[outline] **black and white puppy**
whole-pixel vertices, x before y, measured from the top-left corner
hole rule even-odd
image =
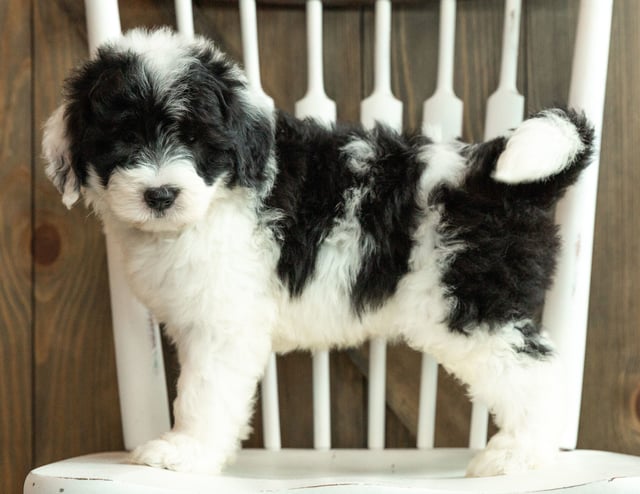
[[[272,109],[250,91],[242,70],[206,39],[186,40],[165,29],[151,32],[136,30],[105,46],[67,80],[65,100],[47,122],[43,141],[48,173],[69,208],[82,194],[124,251],[128,280],[139,298],[165,326],[178,351],[181,368],[173,431],[136,449],[134,462],[178,470],[217,472],[234,453],[251,417],[253,395],[271,351],[354,346],[372,337],[399,339],[431,355],[468,386],[471,397],[487,404],[501,430],[468,466],[470,475],[491,475],[528,469],[550,461],[558,447],[562,390],[554,349],[534,320],[552,278],[559,241],[551,209],[590,161],[594,132],[583,116],[570,111],[548,110],[537,114],[506,135],[481,144],[436,143],[423,136],[402,136],[381,125],[370,131],[359,128],[326,128],[310,120],[301,121]]]

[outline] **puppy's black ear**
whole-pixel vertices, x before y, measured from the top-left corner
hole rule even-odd
[[[258,100],[259,96],[244,94],[234,98],[227,108],[228,121],[233,132],[237,158],[237,171],[239,184],[247,187],[258,188],[265,182],[268,162],[271,156],[274,143],[272,110],[267,107],[257,106],[254,100]],[[251,89],[242,89],[248,93]]]
[[[63,104],[57,108],[45,124],[42,147],[43,149],[43,156],[47,163],[45,170],[46,175],[53,183],[62,195],[62,201],[67,208],[71,208],[78,200],[80,196],[80,182],[71,164],[72,160],[69,141],[66,131],[66,121],[65,114],[67,105]]]
[[[250,88],[244,75],[237,65],[228,59],[212,44],[205,44],[194,56],[200,63],[193,66],[183,85],[189,89],[187,93],[194,111],[200,119],[218,127],[215,140],[223,140],[224,148],[233,150],[235,161],[235,182],[243,186],[260,189],[266,181],[268,162],[272,154],[275,140],[274,128],[273,108]]]

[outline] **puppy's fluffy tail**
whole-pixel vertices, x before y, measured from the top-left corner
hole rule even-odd
[[[576,181],[581,171],[589,165],[593,154],[594,140],[594,131],[584,114],[569,110],[552,109],[543,111],[526,120],[509,135],[491,173],[493,180],[501,183],[514,185],[523,184],[531,184],[535,190],[537,184],[548,190],[555,190],[560,196],[567,187]]]

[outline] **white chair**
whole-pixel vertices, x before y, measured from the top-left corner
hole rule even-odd
[[[574,450],[577,439],[592,248],[582,248],[578,259],[564,251],[560,259],[556,285],[548,295],[543,321],[554,337],[570,375],[572,408],[567,411],[568,426],[562,443],[566,450],[554,466],[518,475],[476,479],[463,478],[465,467],[477,448],[485,446],[487,433],[487,411],[480,405],[474,405],[469,449],[433,449],[437,364],[427,355],[423,356],[417,448],[413,450],[392,450],[384,448],[385,341],[373,341],[370,354],[369,450],[330,450],[330,431],[328,354],[314,354],[314,450],[281,450],[274,357],[270,362],[262,384],[264,450],[241,450],[235,463],[218,477],[185,474],[127,464],[125,452],[102,453],[73,458],[34,469],[25,480],[24,493],[132,493],[279,492],[314,488],[313,492],[436,493],[488,492],[493,493],[564,491],[587,493],[640,493],[640,458],[612,453]],[[129,449],[169,429],[169,415],[157,326],[129,292],[122,273],[118,247],[107,239],[119,386],[125,446]],[[612,0],[582,0],[580,11],[569,105],[584,109],[595,124],[600,136],[611,20]],[[444,136],[460,135],[462,104],[452,91],[455,0],[442,0],[438,84],[435,95],[425,102],[424,129],[438,127]],[[515,83],[520,0],[507,0],[500,86],[490,100],[485,133],[489,136],[513,126],[522,118],[523,98],[517,94]],[[378,118],[399,129],[402,121],[402,104],[391,95],[389,55],[391,3],[387,0],[376,0],[375,86],[373,94],[362,103],[362,122],[366,127]],[[298,116],[313,115],[329,123],[335,119],[335,104],[325,96],[322,81],[321,1],[308,0],[309,91],[296,107]],[[582,245],[592,245],[598,167],[593,165],[558,208],[558,218],[566,245],[580,236]],[[117,0],[85,0],[91,50],[108,38],[120,35]],[[254,0],[240,0],[245,67],[252,87],[268,99],[260,87]],[[184,35],[193,36],[193,21],[190,1],[176,0],[177,25]],[[559,329],[572,327],[571,345]]]

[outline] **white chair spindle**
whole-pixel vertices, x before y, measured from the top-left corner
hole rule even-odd
[[[121,27],[117,0],[85,0],[85,8],[89,51],[93,55],[99,45],[107,41],[121,36]]]
[[[434,358],[424,352],[422,359],[420,385],[418,425],[417,438],[417,447],[420,449],[434,448],[437,388],[438,372],[438,365]]]
[[[565,405],[566,417],[566,427],[561,439],[561,447],[574,450],[577,443],[586,339],[592,255],[599,162],[597,153],[593,162],[583,173],[577,184],[569,190],[557,207],[556,216],[563,242],[552,289],[547,294],[543,315],[543,327],[548,330],[563,364],[568,386]],[[604,108],[613,0],[582,0],[580,4],[568,106],[584,111],[594,125],[596,132],[596,148],[599,152]]]
[[[455,30],[456,0],[441,0],[440,8],[438,70],[436,92],[424,103],[422,131],[426,135],[440,138],[446,141],[461,136],[462,132],[463,102],[455,96],[453,85],[455,50]],[[437,363],[433,357],[427,354],[422,354],[417,441],[417,445],[419,449],[433,448],[434,444],[438,368]]]
[[[134,296],[126,280],[122,255],[120,247],[107,232],[106,239],[111,305],[118,384],[124,441],[126,449],[131,449],[166,432],[170,427],[169,407],[161,342],[158,325],[154,321],[149,312]],[[100,44],[119,37],[121,33],[120,21],[117,0],[85,0],[85,4],[89,50],[93,55]]]
[[[148,310],[134,296],[126,279],[120,245],[115,242],[107,232],[106,238],[110,295],[114,335],[116,363],[124,443],[126,448],[130,450],[146,442],[159,436],[170,429],[169,402],[167,393],[165,371],[159,327]]]
[[[516,85],[517,79],[517,74],[521,5],[521,0],[505,0],[505,8],[503,38],[500,76],[498,88],[488,99],[485,126],[484,139],[489,140],[502,134],[507,130],[516,126],[522,121],[524,113],[524,97],[518,93]]]
[[[320,351],[313,354],[312,360],[313,384],[313,402],[314,424],[314,449],[326,450],[331,448],[331,426],[330,391],[330,360],[328,351]]]
[[[259,98],[264,99],[264,104],[273,108],[273,101],[262,89],[260,74],[257,29],[257,17],[255,0],[240,0],[239,4],[240,10],[241,28],[244,64],[249,86]],[[271,450],[279,450],[281,445],[276,357],[273,353],[269,358],[261,385],[263,424],[263,436],[265,448]]]
[[[263,425],[263,440],[265,449],[270,450],[281,450],[281,440],[278,395],[277,370],[276,356],[272,353],[269,357],[268,363],[262,381],[261,386]]]
[[[179,33],[188,38],[194,38],[194,26],[193,17],[192,0],[175,0],[176,22]]]
[[[371,95],[361,102],[361,122],[367,128],[373,128],[376,121],[382,122],[398,131],[402,130],[402,102],[393,97],[391,90],[390,65],[391,31],[391,0],[376,0],[375,9],[375,36],[374,59],[374,89]]]
[[[365,128],[374,128],[376,121],[386,124],[399,132],[402,127],[402,103],[394,97],[391,91],[390,66],[391,28],[391,2],[387,0],[377,0],[375,6],[375,36],[374,59],[374,88],[372,94],[361,103],[361,122]],[[368,428],[368,447],[372,449],[380,449],[384,448],[385,426],[385,415],[386,401],[385,397],[386,379],[386,340],[380,338],[370,341],[369,379]]]
[[[474,402],[472,405],[472,410],[470,424],[469,449],[481,449],[485,447],[487,442],[488,429],[489,413],[488,408],[483,403]]]
[[[295,113],[298,118],[312,117],[319,121],[328,125],[333,124],[336,119],[336,103],[328,98],[324,90],[323,71],[322,4],[321,0],[307,0],[306,6],[307,16],[307,50],[308,72],[308,88],[304,98],[298,101],[295,106]]]
[[[307,33],[308,83],[307,94],[295,104],[295,113],[298,118],[312,117],[327,125],[334,124],[336,117],[336,103],[327,97],[324,88],[323,73],[322,2],[318,0],[307,0],[306,5]],[[313,389],[314,436],[314,449],[329,449],[331,445],[330,385],[330,361],[328,351],[317,351],[312,355]]]
[[[438,137],[445,141],[451,140],[461,136],[463,120],[463,102],[454,94],[453,82],[455,51],[456,0],[441,0],[440,8],[439,37],[438,70],[436,91],[424,104],[422,130],[424,134],[435,138]]]
[[[272,108],[274,105],[273,100],[262,89],[259,65],[258,35],[257,28],[257,17],[255,0],[240,0],[239,5],[240,13],[244,68],[247,76],[249,85],[257,95],[265,100],[265,104],[269,104]]]
[[[522,122],[524,114],[524,97],[519,94],[516,87],[521,9],[521,0],[505,0],[505,7],[501,67],[498,89],[488,98],[484,136],[486,141],[502,134]],[[485,447],[487,441],[489,414],[487,407],[480,403],[473,403],[470,429],[469,448],[480,449]]]
[[[367,444],[369,449],[383,449],[385,442],[385,423],[386,401],[386,340],[382,338],[377,338],[370,341],[369,364],[368,401],[368,439]]]

